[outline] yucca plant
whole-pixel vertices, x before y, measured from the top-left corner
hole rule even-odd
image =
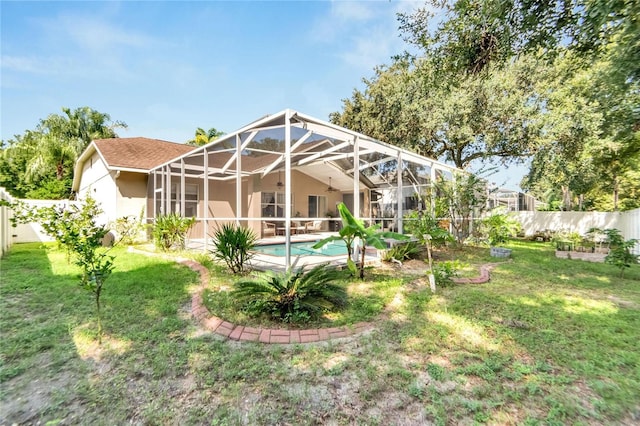
[[[166,215],[158,215],[155,219],[155,223],[152,232],[155,245],[163,251],[167,251],[173,248],[181,249],[185,249],[186,237],[187,233],[191,227],[195,224],[195,218],[186,218],[181,216],[176,213],[171,213]]]
[[[255,279],[238,281],[235,285],[231,295],[251,310],[258,313],[264,313],[286,322],[302,322],[319,317],[323,312],[344,307],[347,302],[347,293],[345,288],[334,282],[338,276],[338,271],[323,263],[306,272],[300,269],[295,272],[281,274],[270,271],[257,275]]]
[[[213,257],[226,263],[230,270],[235,274],[244,272],[249,260],[254,256],[252,252],[258,237],[251,229],[230,224],[225,224],[216,229],[212,237],[214,248],[211,252]]]

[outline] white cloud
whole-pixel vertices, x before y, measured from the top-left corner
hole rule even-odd
[[[354,20],[366,21],[374,17],[374,11],[372,8],[372,2],[342,1],[332,1],[330,12],[332,18],[345,22],[351,22]]]
[[[335,45],[335,56],[342,60],[344,65],[361,72],[370,72],[375,66],[391,62],[390,58],[395,55],[401,54],[406,50],[412,51],[416,48],[409,45],[403,40],[399,31],[398,13],[405,13],[410,14],[418,8],[425,7],[424,1],[333,1],[328,11],[325,15],[318,18],[312,26],[312,39],[316,42]]]
[[[43,22],[43,26],[51,33],[68,40],[77,45],[93,53],[100,54],[106,51],[113,51],[122,47],[137,48],[146,48],[151,46],[156,42],[152,37],[114,25],[104,20],[91,16],[73,15],[70,14],[66,15],[61,15],[55,18]]]
[[[1,67],[8,70],[20,72],[31,73],[36,73],[43,72],[41,65],[37,59],[33,57],[14,56],[8,55],[2,55],[1,62]]]

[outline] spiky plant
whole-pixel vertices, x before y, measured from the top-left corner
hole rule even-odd
[[[243,280],[236,283],[232,294],[234,298],[258,313],[265,313],[286,322],[297,322],[319,317],[323,312],[344,307],[347,302],[347,293],[345,288],[333,282],[339,273],[334,269],[323,263],[306,272],[301,269],[283,274],[275,273],[270,271],[256,275],[257,279]]]
[[[211,252],[213,257],[226,263],[230,270],[235,274],[244,272],[248,261],[254,256],[251,251],[254,247],[257,240],[257,236],[251,229],[230,224],[225,224],[215,230],[212,240],[214,248]]]
[[[176,213],[171,213],[166,215],[158,215],[155,219],[152,231],[155,245],[163,251],[167,251],[173,248],[184,249],[186,242],[186,236],[189,230],[195,223],[196,219],[193,217],[185,218]]]

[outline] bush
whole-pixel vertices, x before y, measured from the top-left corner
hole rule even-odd
[[[233,224],[225,224],[217,229],[212,237],[212,241],[215,247],[211,252],[214,258],[224,262],[234,274],[242,273],[245,269],[245,266],[254,255],[250,252],[254,247],[257,240],[257,236],[251,229],[237,226]]]
[[[453,284],[453,278],[459,276],[459,270],[463,266],[460,261],[457,260],[453,261],[449,261],[439,262],[433,265],[433,274],[435,278],[436,283],[440,286],[444,287],[449,286]]]
[[[189,230],[195,223],[195,218],[184,218],[174,212],[167,215],[160,215],[156,217],[152,232],[155,246],[163,251],[167,251],[171,249],[185,249],[186,235]]]
[[[397,244],[388,250],[387,249],[381,259],[388,262],[394,259],[400,261],[418,258],[422,251],[416,242],[409,242],[401,244]]]
[[[607,229],[603,231],[607,236],[610,246],[609,254],[605,258],[605,262],[614,266],[620,270],[620,277],[623,277],[625,268],[629,268],[633,264],[638,263],[638,256],[632,253],[631,250],[637,242],[635,239],[625,240],[618,229]]]
[[[333,282],[338,276],[338,272],[324,264],[315,267],[306,273],[301,269],[294,273],[278,274],[271,271],[257,275],[258,279],[240,281],[236,283],[231,294],[235,299],[244,304],[250,314],[266,314],[281,321],[290,323],[305,322],[319,317],[323,312],[344,307],[347,301],[347,293],[345,288]]]
[[[516,236],[521,228],[520,223],[514,218],[508,215],[504,209],[497,208],[492,211],[491,215],[482,220],[480,224],[481,234],[487,241],[491,247],[507,242],[508,238]]]
[[[141,212],[139,219],[132,215],[120,217],[115,222],[113,226],[118,236],[123,244],[128,245],[134,244],[139,238],[140,234],[145,228],[143,212]]]
[[[438,220],[426,213],[414,211],[404,216],[405,220],[404,229],[415,237],[421,244],[426,245],[428,240],[427,235],[429,235],[431,244],[438,246],[442,246],[449,242],[455,241],[454,236],[440,225]]]

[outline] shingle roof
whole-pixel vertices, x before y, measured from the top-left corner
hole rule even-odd
[[[197,147],[177,143],[141,137],[126,138],[98,139],[93,141],[109,167],[120,167],[136,169],[140,169],[146,171],[192,150]]]

